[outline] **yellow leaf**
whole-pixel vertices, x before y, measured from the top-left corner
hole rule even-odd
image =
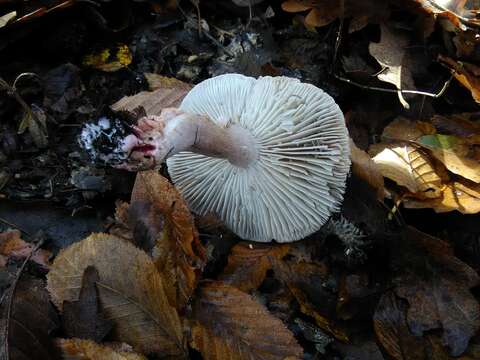
[[[131,344],[135,350],[144,353],[153,353],[181,357],[185,356],[181,324],[176,310],[169,305],[167,297],[165,293],[163,281],[152,260],[148,255],[127,241],[105,234],[94,234],[61,251],[56,258],[48,275],[48,287],[53,303],[62,311],[64,301],[78,301],[83,273],[88,266],[94,266],[98,271],[99,279],[97,283],[98,295],[107,319],[114,323],[113,339]]]
[[[5,26],[11,21],[16,18],[17,14],[17,12],[16,11],[12,11],[4,15],[0,16],[0,28],[4,27]]]
[[[115,48],[109,49],[105,49],[97,53],[90,54],[85,56],[83,60],[83,65],[91,67],[107,72],[113,72],[126,67],[132,62],[132,55],[127,45],[120,45]]]
[[[399,185],[403,186],[413,193],[421,193],[428,197],[440,197],[443,184],[442,178],[438,174],[427,154],[420,149],[414,146],[406,145],[393,144],[391,145],[384,145],[384,150],[377,154],[373,159],[383,176],[395,181]]]

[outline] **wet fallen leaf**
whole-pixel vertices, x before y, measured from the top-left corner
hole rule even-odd
[[[452,135],[465,138],[470,142],[471,138],[477,143],[477,138],[480,134],[480,123],[478,123],[478,113],[458,113],[460,114],[443,115],[437,114],[432,117],[431,122],[439,133],[443,134]]]
[[[34,248],[34,244],[28,243],[21,239],[21,233],[17,230],[12,230],[0,233],[0,266],[5,266],[9,258],[16,259],[24,259],[29,256]],[[48,251],[43,249],[38,249],[32,256],[30,260],[35,262],[45,269],[49,269],[50,265],[49,258],[52,254]]]
[[[381,23],[381,39],[379,43],[370,43],[369,48],[370,53],[384,69],[377,75],[379,80],[392,84],[399,90],[415,90],[414,82],[410,70],[404,66],[404,62],[406,55],[406,49],[409,42],[409,37],[399,31],[395,31],[384,23]],[[399,91],[398,96],[400,101],[407,110],[409,105],[403,94]]]
[[[413,193],[417,194],[419,193],[428,198],[440,198],[443,187],[443,182],[441,177],[437,174],[437,170],[427,154],[417,146],[396,144],[387,145],[383,144],[384,149],[379,153],[373,157],[373,161],[377,166],[383,176],[394,181],[399,185],[403,186]]]
[[[0,16],[0,28],[4,27],[5,26],[11,21],[17,17],[17,13],[16,11],[12,11]]]
[[[58,318],[49,300],[48,292],[45,289],[45,281],[33,278],[23,275],[18,282],[12,295],[12,289],[8,290],[8,295],[3,299],[2,306],[2,318],[0,321],[0,333],[1,337],[0,348],[0,359],[58,359],[52,339],[51,334],[58,326]],[[10,311],[7,310],[11,304]]]
[[[423,147],[429,150],[434,157],[444,164],[447,169],[453,173],[480,184],[480,153],[477,146],[468,144],[464,139],[450,135],[434,134],[436,135],[425,135],[418,139],[417,143]]]
[[[476,65],[464,62],[454,60],[446,56],[439,55],[439,61],[445,64],[449,67],[453,74],[456,79],[466,88],[470,91],[474,100],[478,103],[480,103],[480,67]]]
[[[193,319],[191,346],[201,352],[204,359],[298,359],[302,357],[303,351],[291,333],[280,320],[271,315],[266,308],[255,301],[247,294],[234,287],[218,281],[207,281],[200,286],[198,297],[193,307]]]
[[[234,286],[243,291],[247,292],[258,288],[264,280],[268,270],[272,269],[272,258],[280,259],[288,253],[289,245],[270,245],[242,242],[233,247],[229,256],[227,265],[218,279],[228,284]]]
[[[403,205],[407,208],[431,208],[440,213],[452,211],[456,210],[464,214],[475,214],[480,212],[480,185],[471,183],[466,181],[462,182],[457,181],[446,184],[440,197],[432,199],[423,199],[407,198],[403,199]]]
[[[320,285],[325,283],[328,277],[328,269],[323,263],[309,263],[302,261],[295,263],[274,261],[274,267],[275,276],[285,282],[299,304],[302,312],[303,313],[314,318],[319,327],[341,341],[348,341],[349,338],[347,333],[335,323],[335,317],[337,301],[337,295]]]
[[[187,205],[176,188],[170,182],[155,171],[138,173],[131,197],[131,206],[136,202],[145,202],[152,205],[150,211],[162,214],[165,222],[165,230],[156,234],[155,243],[153,254],[154,261],[163,278],[165,291],[171,305],[179,309],[183,309],[195,289],[206,262],[205,250],[199,239],[198,233],[195,227],[194,221]],[[159,230],[161,226],[155,226],[153,233]],[[150,223],[154,226],[154,220]]]
[[[372,187],[377,190],[377,195],[379,199],[383,199],[384,195],[384,181],[382,173],[378,167],[372,159],[367,153],[356,146],[352,139],[350,139],[350,144],[352,167],[352,172],[360,178],[366,181]]]
[[[91,340],[74,338],[72,339],[57,339],[56,343],[61,350],[64,359],[69,360],[146,360],[145,356],[129,351],[120,351],[104,344],[99,344]]]
[[[160,89],[166,90],[169,89],[174,89],[179,91],[183,90],[188,92],[192,89],[192,85],[184,82],[172,77],[169,77],[154,73],[145,73],[144,75],[148,82],[150,91],[154,91]]]
[[[78,301],[64,301],[62,321],[63,321],[63,327],[67,336],[71,338],[90,339],[99,342],[105,337],[112,328],[113,324],[105,319],[104,315],[101,311],[96,283],[99,279],[98,273],[94,267],[90,266],[85,269],[83,274],[81,287]]]
[[[428,331],[436,329],[443,329],[443,342],[449,347],[451,356],[459,356],[466,350],[470,339],[480,328],[480,305],[469,290],[480,283],[480,278],[474,270],[454,256],[453,249],[445,242],[437,238],[432,237],[409,226],[403,233],[401,240],[392,242],[394,255],[393,266],[399,270],[394,280],[396,285],[395,294],[408,302],[409,306],[406,319],[410,331],[416,336],[422,336]]]
[[[130,344],[137,350],[143,353],[155,353],[180,357],[184,355],[183,338],[180,321],[175,309],[169,305],[162,279],[151,258],[145,253],[126,241],[107,234],[94,234],[61,251],[54,261],[52,268],[47,277],[48,281],[48,288],[53,302],[61,311],[65,301],[78,301],[80,294],[82,275],[87,266],[94,266],[98,271],[99,279],[96,283],[100,300],[107,319],[113,321],[114,325],[113,338]]]

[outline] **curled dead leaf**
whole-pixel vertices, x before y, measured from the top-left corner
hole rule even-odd
[[[208,360],[212,359],[267,359],[271,360],[282,359],[298,359],[302,357],[303,351],[291,333],[280,320],[276,318],[262,305],[253,300],[249,295],[228,284],[216,281],[209,281],[202,284],[194,308],[192,330],[191,346],[201,352],[203,357]]]
[[[152,230],[158,232],[153,250],[154,261],[164,280],[164,287],[170,304],[178,309],[183,309],[196,287],[206,261],[205,249],[200,242],[193,218],[185,202],[178,191],[170,182],[155,171],[138,173],[131,197],[131,207],[136,202],[142,201],[152,205],[150,210],[163,215],[165,231]],[[160,220],[158,214],[156,218]]]
[[[107,319],[112,321],[115,325],[113,335],[115,339],[129,343],[137,350],[143,353],[155,353],[182,357],[185,353],[181,324],[175,308],[170,306],[164,289],[163,281],[151,258],[145,253],[126,241],[107,234],[94,234],[78,242],[63,250],[57,256],[47,277],[50,295],[55,305],[62,311],[64,301],[77,301],[79,297],[83,272],[89,266],[94,266],[98,271],[99,279],[96,283],[100,300]]]
[[[439,55],[439,61],[445,64],[449,67],[453,74],[456,79],[466,88],[470,91],[474,100],[478,103],[480,103],[480,67],[476,65],[464,62],[454,60],[446,56]]]

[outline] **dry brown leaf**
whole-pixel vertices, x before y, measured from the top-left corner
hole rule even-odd
[[[438,175],[434,166],[428,155],[421,149],[416,146],[396,144],[382,145],[385,149],[372,158],[375,164],[376,164],[383,176],[394,181],[399,185],[403,186],[413,193],[420,194],[428,198],[436,198],[440,197],[443,186],[442,178]]]
[[[98,291],[98,295],[107,319],[115,322],[113,336],[116,340],[129,343],[138,351],[144,353],[155,353],[180,357],[185,355],[181,325],[176,309],[170,306],[164,289],[163,280],[150,257],[130,243],[122,239],[106,234],[94,234],[61,251],[56,258],[48,275],[48,287],[52,300],[57,307],[62,311],[64,301],[78,301],[83,273],[88,266],[94,266],[98,271],[99,279],[96,283]]]
[[[429,150],[430,153],[438,160],[445,165],[446,168],[453,173],[461,176],[476,183],[480,183],[480,152],[477,145],[468,143],[468,140],[459,137],[448,135],[434,134],[436,135],[426,135],[417,140],[417,144]]]
[[[31,243],[28,243],[21,239],[21,233],[17,230],[12,230],[0,233],[0,266],[5,266],[9,258],[18,259],[25,259],[30,255],[35,246]],[[52,254],[48,251],[43,249],[39,249],[33,255],[30,260],[35,262],[45,269],[49,269],[50,265],[49,258]]]
[[[426,199],[420,200],[407,198],[403,199],[403,205],[407,208],[431,208],[439,213],[452,211],[456,210],[464,214],[475,214],[480,212],[480,185],[471,183],[464,181],[466,182],[453,182],[446,185],[442,192],[442,196],[435,199]]]
[[[274,268],[275,275],[286,284],[296,299],[300,306],[300,310],[305,314],[313,317],[320,328],[331,334],[340,341],[348,341],[349,337],[345,331],[335,324],[335,320],[330,319],[336,315],[337,295],[326,291],[319,285],[325,282],[328,275],[328,271],[325,265],[321,263],[309,263],[302,261],[295,263],[274,261]],[[311,298],[308,294],[315,294],[317,298]]]
[[[458,61],[456,61],[446,56],[439,55],[439,61],[442,62],[448,66],[452,72],[455,78],[466,88],[470,91],[474,100],[478,103],[480,103],[480,67],[476,66],[476,65]]]
[[[378,167],[372,159],[367,153],[356,146],[352,139],[350,139],[350,144],[352,167],[352,171],[355,175],[364,180],[372,187],[377,190],[377,195],[378,199],[383,199],[384,195],[384,181],[383,176]]]
[[[118,351],[106,345],[99,344],[91,340],[87,340],[75,338],[70,339],[57,339],[57,346],[61,349],[64,360],[147,360],[143,355],[125,351]]]
[[[229,256],[227,265],[218,279],[230,285],[234,286],[243,291],[247,292],[258,288],[264,280],[268,270],[272,269],[272,258],[280,259],[288,253],[289,249],[289,245],[272,245],[244,242],[240,242],[233,247]]]
[[[377,22],[384,17],[387,12],[387,8],[386,3],[381,3],[370,0],[331,0],[327,1],[321,0],[287,0],[280,5],[284,11],[292,13],[309,11],[305,19],[305,25],[312,27],[321,27],[329,24],[338,18],[342,17],[346,18],[353,17],[349,27],[349,32],[358,31],[367,25],[371,22]]]
[[[190,298],[196,286],[206,262],[205,250],[199,239],[198,233],[195,227],[194,221],[187,205],[176,188],[165,178],[155,171],[148,171],[137,174],[131,197],[131,203],[142,201],[152,204],[154,210],[164,215],[166,231],[158,234],[153,252],[154,261],[164,280],[164,285],[170,304],[178,309],[183,309]]]
[[[404,60],[406,52],[406,48],[409,42],[409,37],[398,31],[394,31],[383,22],[381,25],[381,39],[379,43],[370,43],[369,48],[370,53],[384,69],[377,76],[379,80],[393,84],[398,90],[409,90],[415,89],[413,80],[410,70],[404,66]],[[400,101],[407,110],[410,106],[400,91],[398,95]]]
[[[183,90],[188,92],[192,89],[192,85],[186,83],[179,80],[175,78],[161,75],[154,73],[144,73],[145,78],[146,78],[149,85],[150,90],[153,91],[160,89],[172,89],[180,91]]]
[[[212,359],[261,359],[265,360],[288,359],[300,359],[304,353],[298,344],[293,335],[280,320],[275,317],[262,305],[253,300],[250,296],[234,287],[218,281],[209,281],[202,284],[194,307],[191,346],[201,352],[204,359],[208,360]]]
[[[143,107],[148,115],[159,115],[163,108],[174,107],[178,107],[183,99],[190,90],[192,86],[175,79],[153,74],[145,74],[150,86],[150,88],[155,91],[143,91],[131,96],[125,96],[110,107],[115,111],[122,110],[132,111],[139,107]]]
[[[430,127],[424,123],[420,122],[415,122],[405,118],[400,115],[385,127],[382,133],[382,139],[385,141],[390,141],[394,140],[399,141],[404,141],[408,142],[417,140],[421,137],[425,135],[435,133],[435,129],[430,125]]]
[[[12,11],[10,12],[5,14],[1,16],[0,17],[0,28],[4,27],[5,26],[11,21],[17,17],[17,13],[16,11]]]

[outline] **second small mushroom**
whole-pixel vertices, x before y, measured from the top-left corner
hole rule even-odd
[[[171,178],[194,212],[201,214],[214,214],[224,221],[227,226],[243,239],[265,242],[272,241],[289,242],[301,239],[318,230],[341,205],[350,163],[348,133],[342,112],[332,98],[319,88],[289,77],[262,77],[257,79],[237,74],[228,74],[206,80],[194,87],[184,99],[179,109],[165,108],[159,116],[152,115],[141,118],[135,128],[135,135],[129,135],[124,141],[123,150],[131,155],[122,167],[134,171],[157,168],[166,160]]]

